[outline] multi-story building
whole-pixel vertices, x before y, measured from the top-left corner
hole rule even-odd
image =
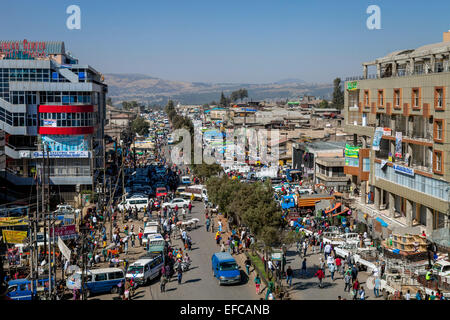
[[[43,155],[49,159],[48,171],[50,178],[50,185],[61,194],[73,198],[76,189],[86,189],[93,185],[95,168],[102,167],[102,144],[105,114],[105,95],[107,91],[107,85],[103,83],[103,76],[89,65],[79,64],[78,60],[65,50],[64,42],[29,42],[25,41],[0,41],[0,134],[4,137],[5,143],[2,158],[1,176],[16,186],[22,186],[23,190],[30,190],[29,186],[35,184],[36,168],[39,172]]]
[[[450,32],[445,32],[443,42],[424,46],[413,50],[400,50],[370,62],[363,63],[363,76],[345,82],[345,130],[354,135],[353,144],[360,146],[358,157],[346,161],[345,173],[352,175],[352,182],[361,189],[361,201],[367,203],[367,193],[371,194],[376,210],[387,210],[387,215],[409,227],[418,226],[426,227],[427,234],[431,235],[434,230],[448,226],[448,221],[450,182],[450,136],[449,132],[450,106],[449,100],[450,84]],[[376,74],[369,75],[368,68],[376,65]]]

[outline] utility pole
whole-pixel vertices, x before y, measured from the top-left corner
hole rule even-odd
[[[122,169],[122,196],[123,200],[121,201],[125,201],[125,194],[124,171],[125,167],[124,162],[124,144],[122,144],[122,165],[121,163]],[[122,210],[122,224],[124,221],[124,210]],[[125,205],[124,208],[125,210]]]

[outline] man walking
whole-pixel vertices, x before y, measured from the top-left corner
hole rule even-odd
[[[286,281],[289,286],[289,288],[291,287],[292,283],[293,273],[293,269],[292,271],[291,266],[288,266],[287,270],[286,271]]]
[[[209,216],[206,220],[206,224],[205,222],[206,228],[206,232],[209,232],[210,223],[210,219]]]
[[[346,272],[344,278],[345,286],[344,288],[344,292],[350,292],[351,284],[351,278],[352,280],[350,272]]]
[[[245,268],[246,266],[247,275],[250,275],[250,271],[251,261],[249,257],[247,257],[247,259],[245,261]]]
[[[319,268],[315,275],[319,280],[319,287],[322,288],[323,286],[322,282],[324,277],[325,277],[323,272],[322,269]]]
[[[305,257],[302,263],[301,273],[303,276],[303,273],[306,277],[307,273],[307,268],[306,264],[307,260]]]

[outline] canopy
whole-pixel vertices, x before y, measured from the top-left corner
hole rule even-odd
[[[327,214],[335,210],[341,206],[341,203],[336,203],[336,205],[332,208],[328,210],[325,211],[326,215]]]
[[[333,214],[332,217],[343,214],[347,213],[349,210],[349,208],[347,208],[343,211],[338,213]]]
[[[315,203],[321,200],[319,200],[315,198],[309,199],[302,199],[300,198],[298,202],[298,207],[306,207],[315,206]]]

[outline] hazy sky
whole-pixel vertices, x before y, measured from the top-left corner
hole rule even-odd
[[[331,82],[333,78],[357,75],[362,73],[361,63],[375,59],[395,50],[413,48],[426,44],[442,42],[442,33],[450,28],[450,0],[436,0],[429,1],[403,0],[352,0],[321,0],[242,0],[238,1],[200,0],[119,1],[107,0],[72,1],[60,0],[18,1],[2,0],[0,15],[0,40],[61,40],[65,42],[66,50],[70,51],[84,64],[88,64],[103,73],[141,73],[170,80],[216,82],[244,82],[259,83],[272,82],[287,78],[298,78],[310,82]],[[71,3],[81,7],[81,30],[67,30],[66,25],[66,9]],[[381,7],[381,30],[368,30],[366,26],[367,15],[366,10],[371,3]]]

